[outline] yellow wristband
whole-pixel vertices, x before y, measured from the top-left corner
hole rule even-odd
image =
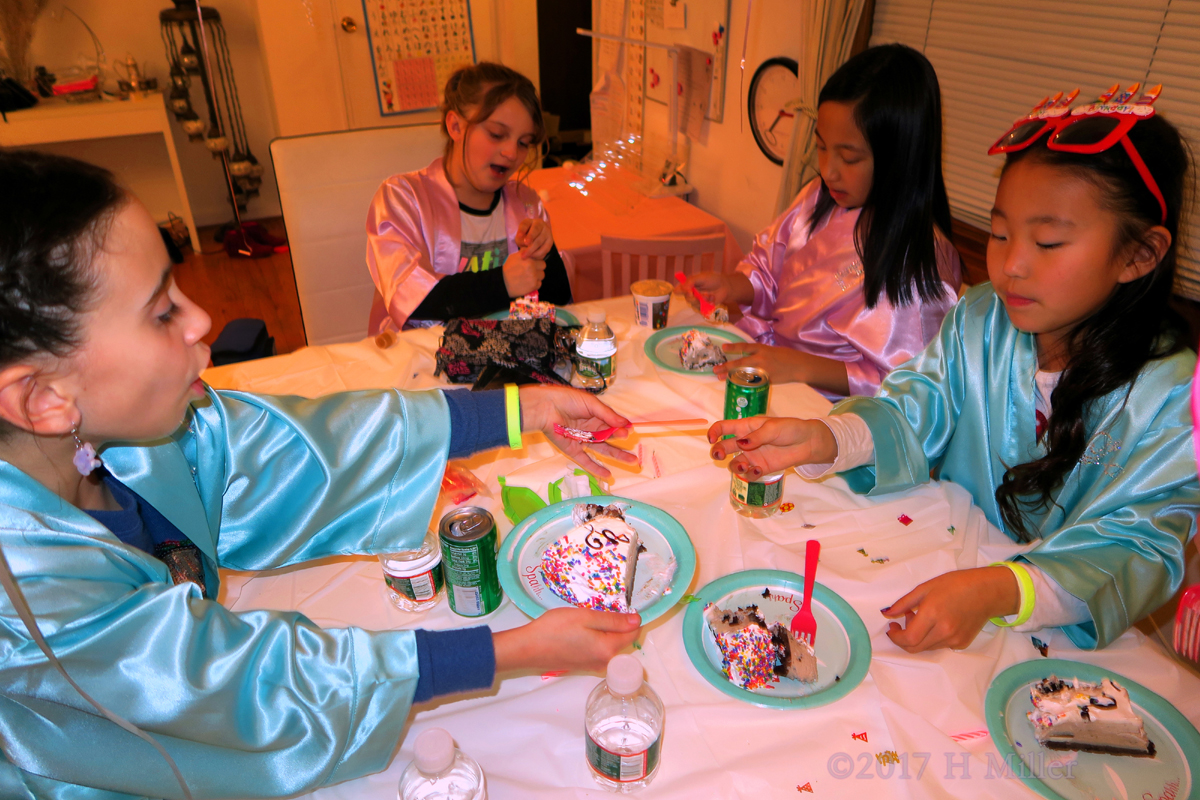
[[[1011,622],[1006,622],[1002,617],[995,617],[990,620],[993,624],[1002,627],[1013,627],[1021,625],[1029,620],[1035,607],[1035,590],[1032,578],[1024,565],[1013,562],[997,562],[989,566],[1004,567],[1011,570],[1018,583],[1020,594],[1020,603],[1017,618]]]
[[[519,390],[516,384],[510,383],[505,385],[506,415],[508,438],[511,449],[518,450],[523,447],[521,424]]]

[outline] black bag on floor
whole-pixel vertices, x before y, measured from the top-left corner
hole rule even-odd
[[[218,366],[272,356],[275,352],[274,338],[269,335],[264,321],[254,318],[240,318],[228,322],[213,344],[211,354],[213,365]]]

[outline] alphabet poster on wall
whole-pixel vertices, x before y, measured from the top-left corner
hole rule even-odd
[[[476,63],[469,0],[363,0],[363,5],[379,103],[380,113],[386,116],[436,108],[440,105],[442,90],[453,71],[462,66]]]

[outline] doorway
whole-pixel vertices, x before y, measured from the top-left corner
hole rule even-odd
[[[592,24],[592,0],[537,0],[539,72],[542,107],[547,116],[547,128],[550,138],[548,153],[544,161],[544,166],[558,166],[565,160],[578,160],[591,151],[590,118],[591,63],[592,57],[591,40],[574,32],[579,28],[590,29]]]

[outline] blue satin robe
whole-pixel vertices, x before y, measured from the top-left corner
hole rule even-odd
[[[1194,533],[1200,500],[1189,397],[1196,356],[1189,350],[1146,364],[1127,396],[1125,387],[1095,401],[1088,425],[1090,440],[1082,460],[1067,476],[1049,508],[1026,515],[1027,527],[1041,541],[1023,557],[1087,605],[1093,620],[1063,629],[1080,648],[1101,648],[1169,600],[1182,582],[1185,546]],[[1016,539],[1003,523],[994,494],[1008,466],[1029,462],[1046,452],[1035,439],[1035,374],[1038,367],[1035,336],[1016,330],[989,283],[971,289],[945,319],[939,335],[922,353],[887,376],[875,398],[851,398],[836,405],[830,414],[853,413],[865,419],[874,439],[875,463],[843,473],[858,493],[884,494],[928,482],[931,468],[967,489],[990,522]]]
[[[163,562],[121,542],[100,524],[6,462],[0,462],[0,543],[46,640],[72,677],[100,703],[149,732],[173,755],[196,798],[286,796],[377,771],[387,766],[401,738],[418,677],[414,632],[322,629],[299,613],[268,611],[232,613],[186,582],[174,586]],[[101,455],[109,470],[173,522],[204,553],[208,596],[218,596],[218,566],[241,570],[277,568],[331,555],[389,552],[419,546],[434,508],[449,444],[449,413],[442,393],[354,392],[312,400],[209,391],[174,437],[147,445],[109,447]],[[166,761],[148,745],[99,716],[57,673],[29,637],[6,594],[0,595],[0,797],[84,800],[181,796]]]

